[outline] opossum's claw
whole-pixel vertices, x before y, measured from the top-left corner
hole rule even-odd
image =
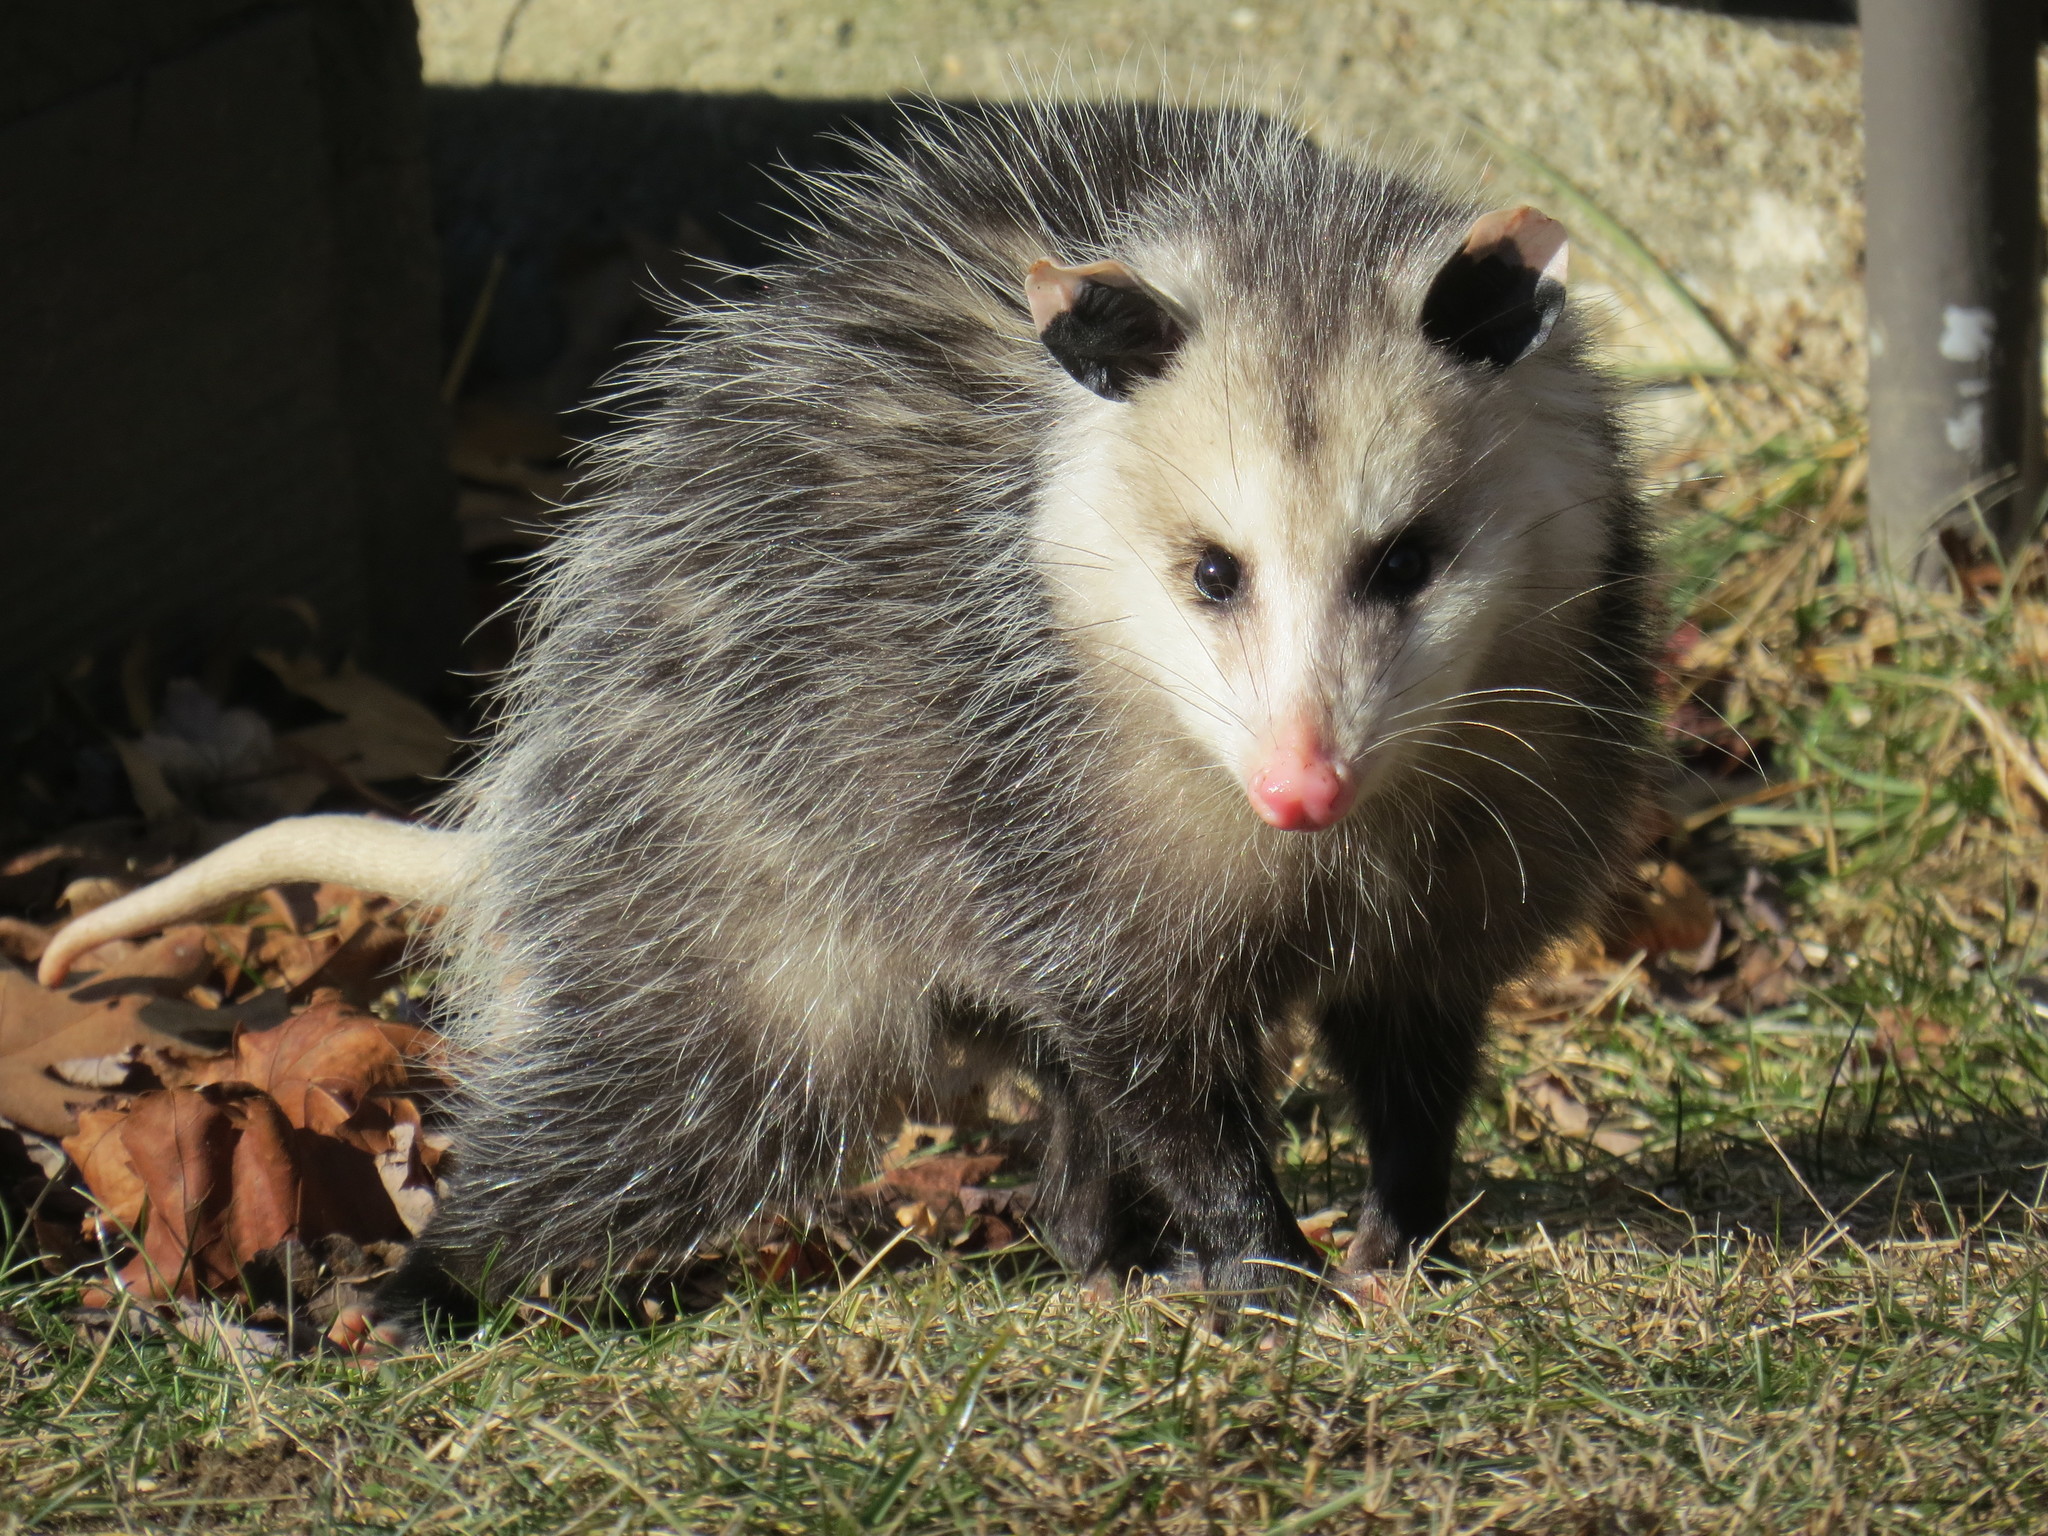
[[[1396,1277],[1393,1272],[1378,1268],[1358,1271],[1332,1269],[1324,1278],[1324,1284],[1333,1295],[1360,1310],[1390,1306],[1394,1299]]]
[[[346,1307],[339,1312],[325,1336],[328,1345],[366,1365],[372,1365],[382,1358],[406,1351],[416,1340],[411,1331],[404,1326],[380,1320],[371,1312],[359,1307]]]

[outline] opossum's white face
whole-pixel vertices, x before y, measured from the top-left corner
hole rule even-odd
[[[1154,299],[1121,268],[1033,269],[1034,316],[1053,351],[1077,330],[1056,306],[1079,282],[1115,284],[1125,297],[1095,303],[1097,330],[1135,313],[1143,341],[1162,344],[1156,370],[1125,329],[1116,346],[1064,365],[1101,398],[1079,400],[1038,514],[1041,549],[1063,625],[1085,651],[1158,691],[1184,733],[1239,779],[1252,811],[1283,831],[1323,831],[1439,749],[1456,723],[1485,715],[1476,683],[1518,627],[1595,585],[1602,555],[1603,458],[1546,408],[1540,384],[1510,389],[1501,371],[1542,341],[1561,301],[1562,230],[1535,215],[1521,225],[1533,259],[1522,262],[1549,307],[1486,351],[1447,361],[1434,334],[1389,335],[1370,326],[1310,364],[1284,347],[1284,329],[1243,313],[1220,325],[1191,306],[1146,314]],[[1452,316],[1460,342],[1486,316]]]

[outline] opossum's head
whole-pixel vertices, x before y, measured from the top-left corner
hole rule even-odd
[[[1202,253],[1161,250],[1143,271],[1114,261],[1067,269],[1042,260],[1027,273],[1026,294],[1041,341],[1076,384],[1039,511],[1040,548],[1061,621],[1077,643],[1119,674],[1151,686],[1208,758],[1236,774],[1255,812],[1277,829],[1313,831],[1334,827],[1475,706],[1473,689],[1519,617],[1557,607],[1593,584],[1603,542],[1598,504],[1611,466],[1585,407],[1585,377],[1567,363],[1535,358],[1563,307],[1564,230],[1532,209],[1483,217],[1452,256],[1421,249],[1375,284],[1352,277],[1335,305],[1298,292],[1262,292]],[[1313,256],[1298,261],[1299,284],[1317,282]]]

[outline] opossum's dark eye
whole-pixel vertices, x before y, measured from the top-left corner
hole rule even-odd
[[[1213,545],[1205,548],[1195,563],[1192,574],[1192,582],[1198,595],[1209,603],[1226,604],[1237,596],[1242,586],[1242,569],[1239,561],[1227,551]]]
[[[1361,600],[1391,603],[1400,603],[1412,598],[1428,585],[1436,573],[1436,560],[1432,548],[1425,539],[1403,534],[1373,555],[1368,555],[1362,565],[1357,589]]]

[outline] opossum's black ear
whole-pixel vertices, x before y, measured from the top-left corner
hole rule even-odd
[[[1164,303],[1121,264],[1110,260],[1068,269],[1041,259],[1030,267],[1025,277],[1025,294],[1035,328],[1050,354],[1072,377],[1099,396],[1125,401],[1138,384],[1162,374],[1185,339],[1185,329]]]
[[[1543,344],[1564,306],[1568,243],[1564,226],[1527,206],[1485,215],[1473,224],[1461,249],[1439,270],[1424,300],[1419,323],[1429,341],[1467,362],[1506,367]]]

